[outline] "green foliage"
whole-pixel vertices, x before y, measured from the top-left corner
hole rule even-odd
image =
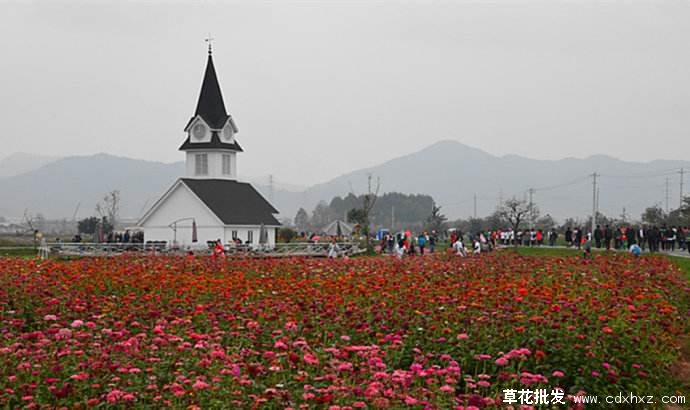
[[[440,212],[441,208],[442,207],[436,206],[435,203],[432,207],[432,211],[431,215],[427,218],[426,223],[426,229],[429,231],[435,231],[439,232],[443,230],[445,226],[445,222],[447,221],[447,217]]]
[[[369,215],[369,222],[374,227],[383,227],[395,230],[406,228],[415,229],[423,229],[429,217],[429,212],[433,209],[434,199],[428,195],[403,194],[394,192],[378,195]],[[349,212],[354,209],[363,210],[366,194],[357,196],[351,193],[343,197],[335,196],[328,205],[321,203],[315,208],[312,218],[311,224],[314,228],[321,227],[336,219],[342,218],[347,215],[348,222],[362,223],[361,215],[353,214],[357,219],[350,218]],[[391,226],[392,222],[396,226]]]
[[[288,227],[281,227],[278,231],[278,239],[283,242],[288,243],[297,236],[297,232],[293,229]]]
[[[347,220],[351,222],[363,225],[366,223],[366,213],[363,209],[359,208],[353,208],[347,212]]]
[[[294,224],[298,230],[307,230],[309,225],[309,217],[305,209],[304,208],[300,208],[297,213],[294,219]]]
[[[641,216],[642,222],[651,225],[655,225],[660,226],[665,224],[667,218],[667,214],[658,205],[654,205],[645,209]]]
[[[97,225],[100,221],[98,217],[92,216],[93,217],[88,217],[78,221],[78,231],[82,233],[95,234]]]
[[[107,217],[99,218],[95,216],[90,217],[78,221],[78,230],[80,233],[91,234],[95,234],[97,230],[98,225],[102,224],[104,233],[112,232],[113,226],[108,221]]]

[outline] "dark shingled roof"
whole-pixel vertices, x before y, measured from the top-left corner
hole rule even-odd
[[[227,225],[281,225],[273,215],[279,213],[251,184],[221,179],[199,179],[181,178],[182,182],[191,189],[222,222]]]
[[[225,149],[243,152],[243,150],[236,140],[231,144],[229,143],[222,142],[216,131],[212,131],[211,142],[191,142],[189,135],[180,147],[179,150],[183,151],[187,150],[198,149]]]
[[[195,115],[199,115],[206,121],[211,128],[218,129],[222,128],[227,121],[229,117],[227,113],[213,63],[212,56],[209,52],[205,75],[203,80]]]

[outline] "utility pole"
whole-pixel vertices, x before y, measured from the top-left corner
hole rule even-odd
[[[274,181],[273,176],[271,173],[269,176],[269,198],[270,202],[273,202],[274,190]]]
[[[477,217],[477,196],[478,195],[474,194],[474,209],[473,216],[475,220]]]
[[[533,230],[534,228],[534,221],[533,200],[533,194],[535,190],[531,187],[529,190],[529,205],[530,225],[530,229]]]
[[[592,175],[592,228],[591,233],[592,231],[592,237],[594,237],[594,231],[597,226],[597,191],[598,193],[597,184],[597,177],[600,175],[595,172]]]
[[[503,193],[502,186],[499,191],[499,201],[497,209],[500,209],[503,203]]]
[[[683,206],[683,202],[684,174],[684,168],[681,168],[679,172],[680,176],[680,201],[679,208],[680,210]]]
[[[669,209],[669,178],[666,178],[665,183],[665,210],[668,215]]]
[[[391,212],[391,231],[393,231],[395,230],[394,225],[395,227],[395,208],[393,204]]]

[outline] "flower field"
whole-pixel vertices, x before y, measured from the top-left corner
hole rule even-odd
[[[206,258],[168,257],[122,257],[43,262],[17,258],[0,258],[0,407],[63,407],[286,408],[499,408],[505,388],[562,388],[566,394],[615,394],[630,391],[652,394],[674,391],[674,381],[668,367],[676,360],[679,341],[690,329],[690,286],[676,267],[663,258],[632,259],[626,255],[597,256],[591,263],[575,258],[520,256],[509,251],[462,260],[445,255],[401,260],[381,257],[344,260],[299,259],[214,261]]]

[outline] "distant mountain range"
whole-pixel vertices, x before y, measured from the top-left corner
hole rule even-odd
[[[58,159],[58,157],[24,153],[15,153],[6,157],[0,158],[0,178],[6,178],[32,171]]]
[[[300,205],[309,211],[321,200],[330,201],[335,195],[360,194],[366,192],[368,174],[380,180],[381,192],[419,193],[432,195],[447,216],[452,218],[473,216],[475,194],[477,198],[477,216],[485,216],[495,209],[500,199],[512,197],[527,198],[528,189],[534,188],[533,199],[543,214],[548,213],[560,220],[569,217],[585,217],[592,212],[592,172],[600,173],[599,195],[600,211],[611,216],[618,216],[624,211],[635,220],[646,206],[657,204],[665,206],[667,177],[669,181],[669,204],[672,209],[679,201],[678,170],[682,167],[690,171],[690,161],[628,162],[601,155],[581,159],[537,160],[511,155],[499,157],[454,141],[443,141],[411,154],[394,159],[373,167],[354,171],[327,182],[303,189],[298,185],[275,185],[271,191],[267,185],[268,178],[248,178],[281,212],[282,217],[293,218]],[[76,156],[57,159],[37,156],[19,161],[26,171],[0,178],[0,216],[18,218],[27,209],[32,213],[41,213],[49,218],[81,218],[93,214],[96,202],[109,190],[120,189],[122,197],[121,216],[136,220],[185,170],[182,162],[170,164],[98,154],[87,156]],[[5,160],[1,160],[0,170],[5,169]]]

